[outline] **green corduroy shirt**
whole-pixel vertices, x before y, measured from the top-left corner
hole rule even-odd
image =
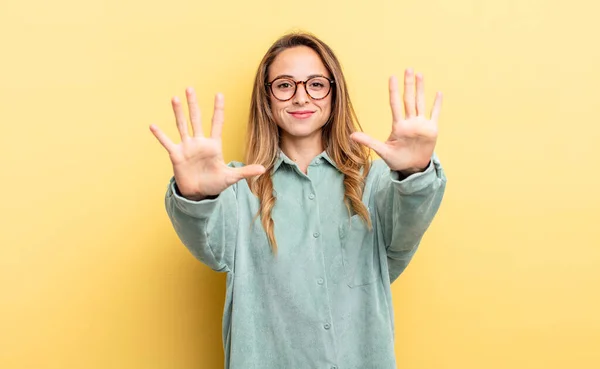
[[[245,179],[231,186],[213,199],[190,201],[179,195],[172,177],[166,195],[166,208],[175,230],[182,242],[196,258],[214,270],[227,273],[225,305],[223,319],[223,337],[226,369],[395,369],[394,336],[394,320],[390,284],[404,271],[438,210],[445,190],[446,176],[435,153],[426,171],[402,179],[381,160],[375,160],[367,177],[362,200],[368,209],[372,223],[371,230],[357,214],[349,214],[344,202],[343,174],[338,170],[335,162],[324,152],[314,158],[305,175],[294,162],[281,152],[271,173],[276,201],[272,212],[278,249],[274,255],[259,219],[254,220],[260,206],[258,199],[250,190]],[[242,163],[232,162],[230,166],[241,167]]]

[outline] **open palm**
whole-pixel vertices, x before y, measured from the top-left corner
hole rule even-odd
[[[436,144],[438,132],[438,121],[442,100],[442,94],[437,92],[430,118],[425,117],[425,97],[423,76],[419,74],[415,75],[411,69],[407,69],[404,76],[404,117],[402,114],[397,79],[392,76],[389,81],[390,103],[393,120],[391,133],[386,142],[380,142],[361,132],[353,133],[351,137],[356,141],[373,149],[386,163],[392,170],[409,174],[421,171],[428,166]]]
[[[250,165],[240,168],[233,168],[226,165],[223,158],[221,137],[224,120],[224,97],[220,94],[216,94],[210,137],[203,137],[200,111],[198,107],[195,93],[192,88],[187,88],[186,95],[191,124],[193,131],[191,136],[188,132],[188,125],[180,100],[176,96],[171,101],[181,139],[179,144],[174,143],[155,125],[150,126],[151,131],[169,154],[173,168],[175,181],[180,192],[185,197],[192,200],[200,200],[209,196],[214,196],[219,194],[228,187],[242,179],[262,174],[266,170],[260,165]]]

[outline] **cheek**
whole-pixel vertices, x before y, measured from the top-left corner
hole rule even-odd
[[[331,113],[332,109],[331,98],[329,97],[326,99],[318,102],[318,105],[325,115],[327,115],[327,118]]]
[[[286,104],[285,103],[275,99],[272,97],[270,97],[270,107],[273,118],[274,118],[277,125],[281,125],[281,121],[284,115],[284,109],[286,108]]]
[[[286,104],[286,102],[282,102],[272,97],[270,97],[270,105],[273,112],[277,112],[280,111],[285,108]]]

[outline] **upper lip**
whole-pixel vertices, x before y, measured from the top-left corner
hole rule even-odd
[[[299,111],[289,111],[290,114],[299,114],[312,113],[315,111],[305,110],[301,110]]]

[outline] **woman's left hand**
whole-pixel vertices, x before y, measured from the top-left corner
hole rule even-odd
[[[404,77],[404,118],[402,114],[397,79],[393,75],[389,80],[390,104],[393,118],[392,131],[389,137],[385,143],[376,140],[361,132],[356,132],[351,135],[352,139],[371,148],[384,160],[391,170],[399,172],[405,176],[425,170],[428,166],[434,150],[438,134],[438,118],[440,113],[442,101],[442,92],[437,92],[429,120],[425,115],[425,97],[423,76],[419,73],[415,74],[411,69],[406,69]]]

